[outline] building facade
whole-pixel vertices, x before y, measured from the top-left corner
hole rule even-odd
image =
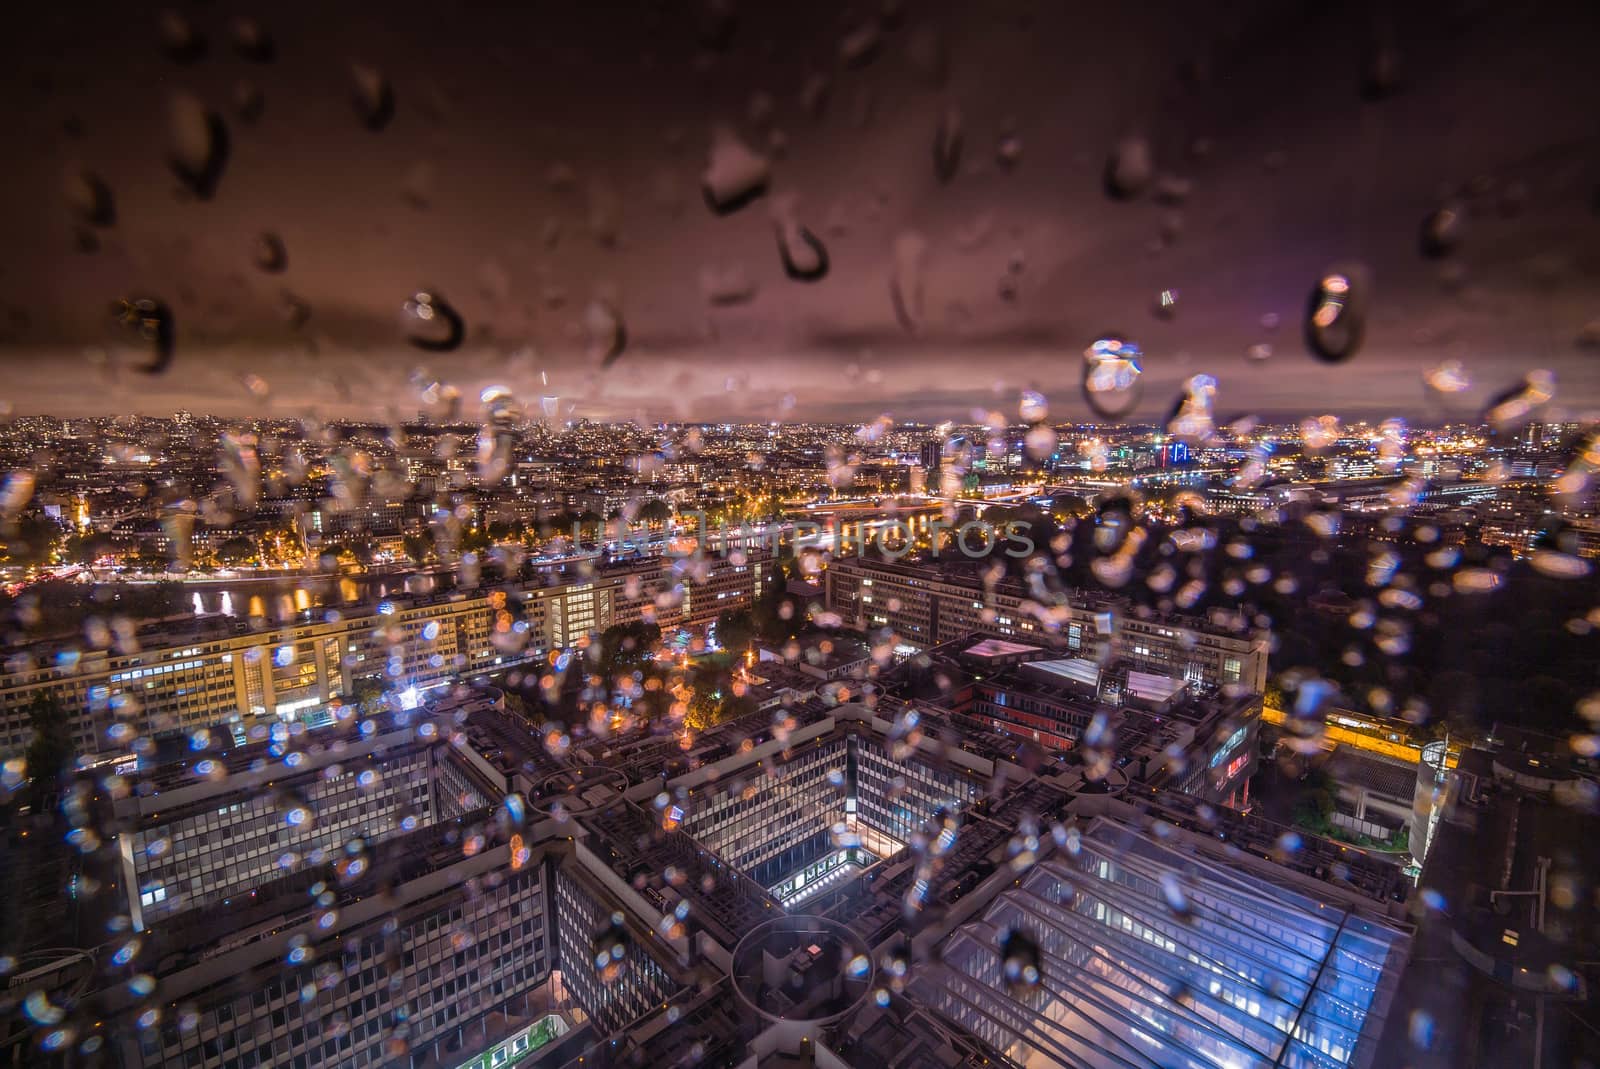
[[[1045,602],[1019,582],[1007,580],[988,585],[978,570],[935,562],[910,564],[848,557],[833,562],[826,571],[826,606],[860,627],[891,627],[903,642],[924,647],[940,645],[974,632],[1061,646],[1078,655],[1101,661],[1112,654],[1149,670],[1219,687],[1238,683],[1260,694],[1266,687],[1269,643],[1266,635],[1240,632],[1194,617],[1143,618],[1123,599],[1076,594]]]
[[[85,650],[64,643],[40,643],[9,654],[0,677],[0,758],[23,752],[31,735],[29,706],[40,696],[52,701],[68,716],[78,754],[126,754],[138,740],[186,733],[203,728],[315,717],[337,702],[349,703],[363,684],[412,693],[457,678],[483,675],[541,659],[612,626],[650,618],[663,626],[702,626],[726,611],[749,608],[759,594],[765,571],[761,558],[729,556],[665,568],[660,560],[615,566],[553,584],[424,596],[401,596],[329,610],[298,609],[283,625],[257,628],[245,620],[215,616],[167,622],[107,640],[107,648]]]

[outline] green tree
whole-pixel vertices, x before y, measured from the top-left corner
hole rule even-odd
[[[737,694],[732,672],[727,667],[705,663],[694,668],[689,681],[690,693],[686,723],[691,729],[704,730],[754,711],[756,703],[748,695]]]
[[[54,698],[39,693],[28,707],[30,726],[33,732],[25,757],[30,786],[30,796],[34,812],[40,812],[52,806],[61,789],[62,778],[72,761],[75,749],[68,715]]]
[[[757,628],[752,612],[745,610],[724,611],[718,618],[716,628],[717,639],[723,648],[734,653],[741,653],[748,648],[756,636]]]
[[[142,570],[153,572],[165,572],[169,570],[171,563],[168,554],[160,549],[152,542],[142,542],[139,547],[134,559],[135,566]]]
[[[244,536],[235,536],[227,539],[217,547],[216,554],[219,561],[226,565],[237,565],[246,563],[256,556],[257,550],[254,541]]]
[[[1318,767],[1310,770],[1300,782],[1300,791],[1294,804],[1293,819],[1297,825],[1325,835],[1332,827],[1332,818],[1336,809],[1337,785],[1324,769]]]
[[[12,524],[0,528],[0,560],[26,567],[49,563],[61,534],[61,527],[44,515],[23,515]]]
[[[424,534],[411,533],[403,536],[403,545],[405,556],[415,564],[423,564],[432,556],[434,547],[431,538]]]
[[[641,621],[633,623],[613,625],[602,632],[599,641],[599,661],[602,672],[608,675],[614,674],[618,671],[643,666],[651,661],[660,643],[661,633],[658,625]]]
[[[349,700],[364,712],[374,712],[381,706],[386,690],[380,677],[364,676],[353,680]]]
[[[1074,495],[1062,495],[1053,499],[1049,514],[1059,523],[1064,523],[1070,519],[1084,519],[1093,513],[1093,508],[1084,498]]]
[[[775,564],[765,581],[762,593],[752,608],[753,623],[760,637],[770,642],[780,642],[795,636],[805,620],[803,609],[787,592],[788,575],[784,562]],[[785,606],[789,609],[786,615]]]
[[[110,553],[112,549],[112,542],[103,532],[90,532],[72,535],[67,538],[64,550],[64,558],[71,562],[87,566]]]

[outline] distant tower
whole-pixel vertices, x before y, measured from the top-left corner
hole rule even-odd
[[[942,466],[942,462],[944,450],[942,442],[936,439],[931,439],[922,443],[920,447],[920,464],[930,474],[938,472]]]

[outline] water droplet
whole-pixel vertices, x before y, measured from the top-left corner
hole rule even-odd
[[[1534,550],[1530,556],[1530,565],[1537,571],[1552,578],[1580,578],[1589,574],[1592,569],[1589,561],[1571,554],[1548,548],[1539,548]]]
[[[623,319],[612,303],[597,296],[587,304],[584,316],[584,325],[588,340],[589,357],[599,361],[602,368],[610,367],[623,353],[627,347],[628,337]]]
[[[1140,196],[1155,176],[1151,149],[1148,140],[1141,136],[1127,136],[1118,142],[1107,161],[1104,172],[1104,187],[1107,195],[1116,200],[1127,200]]]
[[[1037,390],[1029,388],[1022,391],[1019,403],[1019,415],[1023,422],[1031,424],[1041,423],[1048,418],[1048,403],[1044,394]]]
[[[1058,435],[1054,429],[1047,425],[1041,424],[1034,427],[1025,434],[1023,442],[1026,455],[1036,461],[1044,461],[1056,453],[1059,443]]]
[[[726,51],[731,45],[738,27],[738,19],[733,0],[707,0],[701,5],[697,25],[697,40],[702,47],[717,52]]]
[[[1361,93],[1364,98],[1374,101],[1386,98],[1398,91],[1401,83],[1399,52],[1391,45],[1381,45],[1371,49],[1367,56],[1363,73]]]
[[[177,93],[171,99],[169,113],[169,165],[177,177],[192,194],[203,201],[213,196],[229,158],[231,145],[226,125],[218,114],[209,110],[199,98],[187,93]]]
[[[392,86],[382,73],[374,68],[357,63],[350,66],[350,74],[352,90],[352,101],[359,119],[366,129],[373,132],[382,131],[394,117],[396,105],[395,95]]]
[[[1256,343],[1248,347],[1245,354],[1248,359],[1259,362],[1264,361],[1271,358],[1273,352],[1272,345],[1265,343]]]
[[[632,945],[632,938],[626,927],[623,916],[620,912],[613,914],[608,923],[595,934],[592,945],[594,966],[602,981],[608,984],[615,982],[626,972]]]
[[[831,82],[826,75],[819,73],[812,73],[806,79],[801,88],[800,101],[803,110],[814,119],[821,118],[826,110],[831,91]]]
[[[232,41],[235,52],[242,58],[248,61],[258,63],[272,63],[276,57],[276,43],[269,33],[255,20],[247,17],[237,17],[232,24]]]
[[[913,70],[932,88],[942,88],[948,80],[950,64],[950,53],[944,37],[933,25],[921,24],[910,34],[906,49],[906,56]]]
[[[959,171],[964,142],[962,118],[958,109],[951,107],[944,111],[936,130],[933,146],[933,157],[935,176],[941,184],[949,183]]]
[[[1023,142],[1019,134],[1009,128],[1002,131],[996,146],[996,161],[1002,170],[1008,172],[1020,164],[1024,150]]]
[[[234,87],[233,98],[234,113],[241,123],[251,126],[260,119],[265,110],[265,95],[260,87],[249,81],[241,81]]]
[[[707,265],[701,269],[699,279],[702,292],[708,302],[715,306],[728,306],[744,304],[754,299],[758,290],[757,282],[741,264]]]
[[[131,341],[146,357],[134,367],[148,374],[158,374],[166,370],[172,362],[175,343],[175,326],[173,314],[164,302],[149,297],[119,300],[112,308],[113,319],[123,339]]]
[[[878,54],[881,48],[883,37],[882,25],[873,18],[853,30],[840,40],[839,57],[842,64],[848,68],[857,68],[869,64]]]
[[[1166,321],[1171,321],[1176,318],[1178,308],[1179,292],[1173,288],[1160,291],[1152,305],[1152,313],[1156,318]]]
[[[1159,878],[1164,901],[1173,914],[1183,920],[1189,920],[1192,916],[1192,908],[1186,893],[1176,874],[1166,871]]]
[[[1497,431],[1511,430],[1525,424],[1554,397],[1556,382],[1555,375],[1547,369],[1535,369],[1528,372],[1519,383],[1495,395],[1485,407],[1482,419]]]
[[[69,169],[64,178],[63,192],[68,206],[76,218],[87,225],[97,227],[109,227],[114,225],[116,220],[115,202],[111,189],[99,175],[87,170]]]
[[[256,267],[267,273],[281,273],[287,268],[287,250],[281,238],[273,232],[264,232],[257,236],[253,257]]]
[[[793,280],[807,283],[819,281],[828,274],[830,263],[826,246],[812,232],[789,214],[775,221],[776,237],[781,260],[787,277]]]
[[[1214,405],[1217,388],[1217,381],[1211,375],[1199,374],[1188,379],[1166,422],[1166,431],[1192,447],[1204,446],[1215,433]]]
[[[1426,1010],[1418,1008],[1412,1011],[1408,1019],[1408,1038],[1414,1047],[1421,1050],[1429,1050],[1433,1047],[1436,1031],[1434,1018]]]
[[[897,236],[894,246],[894,271],[890,284],[891,298],[896,317],[902,328],[911,333],[918,332],[924,320],[924,266],[928,242],[916,231],[907,231]]]
[[[193,63],[204,57],[207,50],[207,40],[182,14],[171,10],[161,12],[159,26],[163,48],[169,59],[176,63],[185,65]]]
[[[285,290],[280,295],[280,311],[285,321],[293,330],[300,330],[308,323],[312,313],[310,305],[291,291]]]
[[[443,352],[457,349],[465,337],[465,324],[459,313],[437,293],[418,291],[401,306],[405,337],[413,346],[428,351]]]
[[[706,169],[702,174],[702,191],[706,204],[716,215],[723,216],[738,211],[766,192],[770,178],[770,161],[747,146],[729,129],[720,127],[713,131]]]
[[[430,207],[434,193],[435,169],[430,161],[417,161],[408,167],[401,180],[401,195],[408,205],[417,210],[424,211]]]
[[[1096,340],[1084,353],[1083,394],[1091,409],[1104,418],[1115,419],[1125,416],[1137,406],[1141,394],[1142,355],[1137,345],[1114,335],[1109,335]]]
[[[1002,976],[1008,986],[1015,991],[1031,990],[1039,985],[1042,979],[1042,955],[1037,942],[1032,936],[1018,928],[1009,928],[1002,932],[1000,938],[1000,953],[1002,961]]]
[[[1172,174],[1163,174],[1156,179],[1153,194],[1157,202],[1169,205],[1180,205],[1186,201],[1193,187],[1192,180]]]
[[[1466,218],[1466,211],[1459,204],[1446,204],[1427,215],[1421,224],[1419,236],[1419,251],[1424,258],[1435,259],[1443,258],[1455,252],[1463,237]]]
[[[1336,363],[1346,360],[1358,351],[1363,340],[1370,297],[1370,276],[1363,264],[1334,265],[1325,270],[1309,298],[1304,327],[1305,341],[1312,354],[1327,362]]]
[[[620,224],[621,204],[615,188],[606,180],[598,178],[589,183],[587,189],[587,211],[586,222],[589,233],[596,243],[605,248],[615,248],[620,236]]]
[[[1471,384],[1470,377],[1460,360],[1446,360],[1424,372],[1424,379],[1429,388],[1441,394],[1457,394],[1469,389]]]

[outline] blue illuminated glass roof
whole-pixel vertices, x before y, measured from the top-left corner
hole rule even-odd
[[[980,917],[961,926],[944,939],[938,963],[920,972],[913,986],[918,999],[1021,1066],[1165,1069],[1339,1069],[1370,1064],[1399,965],[1409,949],[1409,934],[1378,917],[1270,880],[1255,868],[1234,867],[1192,851],[1190,839],[1162,842],[1109,818],[1098,818],[1081,837],[1081,849],[1059,851],[1024,872],[990,902]],[[1003,978],[999,947],[1006,932],[1026,932],[1040,949],[1041,981],[1034,987],[1009,987]]]

